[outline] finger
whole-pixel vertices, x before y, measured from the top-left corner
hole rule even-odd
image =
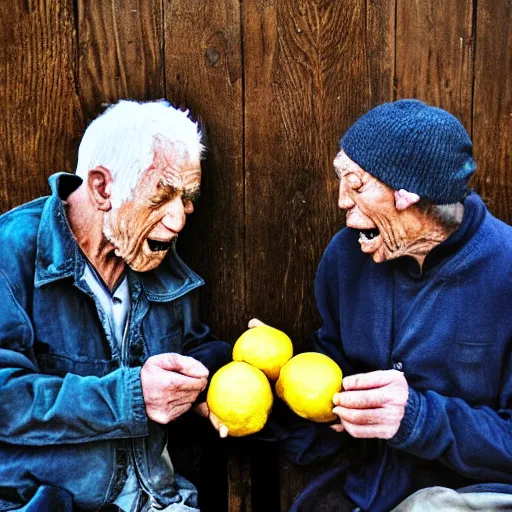
[[[167,393],[177,396],[181,392],[185,393],[190,392],[199,392],[205,389],[207,382],[207,378],[197,378],[191,377],[174,372],[166,371],[161,373],[162,374],[159,380],[163,390],[167,390]]]
[[[332,411],[339,416],[341,420],[357,425],[371,425],[388,424],[397,420],[401,419],[397,408],[377,409],[350,409],[342,407],[336,407]]]
[[[192,404],[179,404],[181,405],[169,406],[169,405],[158,407],[150,407],[147,412],[149,418],[157,423],[162,424],[166,424],[180,416],[189,410]]]
[[[164,353],[152,357],[152,362],[165,370],[177,372],[190,377],[201,378],[207,378],[209,374],[208,369],[199,361],[191,357],[175,353]]]
[[[346,391],[351,390],[370,389],[382,387],[392,383],[400,379],[404,378],[402,373],[396,370],[379,370],[372,372],[348,376],[343,379],[343,389]]]
[[[198,404],[193,407],[193,409],[196,413],[205,418],[208,418],[210,413],[209,410],[208,406],[206,402],[201,402],[203,403]]]
[[[215,429],[218,431],[221,438],[225,438],[229,435],[229,430],[227,426],[221,422],[221,420],[214,414],[210,412],[210,420]]]
[[[250,320],[248,324],[248,327],[251,328],[262,326],[266,326],[268,324],[263,323],[263,322],[256,318],[254,318]]]
[[[169,417],[170,417],[169,421],[172,421],[176,419],[185,413],[191,408],[191,404],[189,403],[187,404],[183,404],[171,407],[169,410]]]
[[[364,438],[368,439],[369,438],[390,439],[395,434],[397,429],[390,426],[384,425],[358,425],[350,423],[351,422],[344,421],[343,424],[346,431],[348,433],[355,438]]]
[[[345,430],[343,424],[339,423],[339,424],[330,425],[330,428],[337,432],[343,432]]]
[[[387,404],[389,400],[389,394],[381,388],[357,391],[345,391],[337,397],[336,405],[344,408],[353,409],[375,409],[383,406]]]

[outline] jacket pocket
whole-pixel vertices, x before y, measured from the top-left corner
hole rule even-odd
[[[492,343],[465,342],[457,341],[454,345],[452,353],[454,360],[462,363],[473,364],[482,364],[485,360],[486,355],[492,350]]]
[[[493,343],[464,342],[458,341],[453,343],[450,360],[450,374],[455,396],[459,396],[472,405],[486,405],[493,404],[498,392],[499,387],[500,371],[495,371],[501,367],[496,365],[496,356]]]
[[[148,348],[150,356],[164,353],[182,353],[182,333],[181,329],[178,329],[156,340],[152,340],[148,342]]]

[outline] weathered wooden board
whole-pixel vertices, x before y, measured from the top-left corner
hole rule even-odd
[[[471,126],[473,63],[473,0],[397,0],[396,57],[396,98],[418,98],[428,103],[445,109],[456,115],[470,132]]]
[[[369,76],[369,92],[370,108],[395,99],[395,44],[396,0],[374,0],[366,3],[366,15],[365,44],[367,51],[367,65]]]
[[[207,149],[203,166],[202,195],[180,241],[179,248],[186,261],[205,278],[207,285],[203,291],[204,317],[217,336],[233,343],[246,328],[248,320],[245,307],[245,284],[244,241],[245,227],[243,167],[242,53],[240,7],[239,2],[234,0],[206,1],[175,0],[164,2],[164,42],[166,97],[176,105],[189,108],[205,127]],[[249,455],[228,443],[225,448],[233,454],[228,461],[228,509],[232,512],[247,512],[251,511]],[[212,503],[210,510],[214,511],[222,489],[209,487],[207,501]]]
[[[203,166],[202,195],[185,234],[182,246],[188,262],[207,280],[207,286],[204,292],[205,316],[219,336],[232,342],[246,329],[248,320],[245,310],[243,159],[242,78],[240,20],[239,1],[225,0],[213,3],[205,0],[191,2],[183,0],[165,3],[164,19],[165,31],[165,68],[167,98],[177,105],[189,108],[205,127],[207,149]]]
[[[508,223],[512,223],[512,1],[478,0],[476,43],[475,71],[474,113],[473,124],[474,153],[478,166],[473,182],[493,213]]]
[[[48,193],[47,177],[54,172],[74,169],[77,140],[83,128],[82,114],[76,91],[75,46],[73,0],[50,0],[42,2],[14,0],[0,3],[0,109],[2,113],[0,125],[0,211],[3,212],[23,202]]]
[[[115,102],[120,99],[132,99],[140,101],[160,98],[164,96],[163,42],[162,23],[163,18],[161,0],[116,0],[109,2],[98,0],[77,0],[78,37],[79,87],[80,97],[89,118],[94,118],[107,104]]]
[[[298,352],[309,348],[308,338],[319,324],[313,295],[313,283],[317,264],[328,241],[344,223],[337,206],[337,182],[333,172],[332,161],[337,151],[340,136],[351,123],[375,103],[392,99],[393,45],[393,34],[381,35],[394,25],[394,3],[378,2],[366,10],[366,3],[357,1],[332,2],[328,1],[261,0],[244,2],[245,145],[247,305],[249,313],[289,333]],[[311,470],[295,467],[283,461],[280,477],[280,509],[287,510],[294,498],[314,474]],[[375,33],[367,31],[367,23],[375,29]],[[268,495],[270,507],[274,506],[273,497]]]

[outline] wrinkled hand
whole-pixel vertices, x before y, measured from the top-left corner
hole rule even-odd
[[[408,384],[403,373],[396,370],[387,370],[349,376],[343,379],[343,391],[334,395],[333,401],[335,405],[333,412],[339,416],[341,423],[330,427],[339,432],[345,430],[352,436],[356,438],[372,438],[391,439],[397,432],[404,414],[409,391]]]
[[[166,424],[188,411],[199,394],[207,386],[208,369],[201,363],[194,358],[174,353],[165,353],[150,357],[143,366],[140,373],[140,377],[147,416],[152,420],[161,424]]]
[[[217,417],[210,411],[206,402],[204,402],[194,406],[194,411],[205,418],[209,418],[212,424],[219,434],[220,438],[226,438],[229,434],[229,430],[227,426],[221,422],[218,417]]]
[[[261,326],[265,326],[268,324],[263,323],[263,322],[256,318],[254,318],[250,320],[248,324],[248,328],[252,328]]]

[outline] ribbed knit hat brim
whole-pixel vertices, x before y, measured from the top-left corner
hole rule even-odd
[[[405,189],[436,204],[454,203],[463,199],[468,192],[467,183],[476,168],[472,155],[472,143],[464,127],[453,115],[442,109],[429,106],[418,100],[400,100],[395,102],[383,104],[371,110],[357,120],[347,131],[340,142],[340,148],[344,150],[348,157],[373,176],[394,189]]]

